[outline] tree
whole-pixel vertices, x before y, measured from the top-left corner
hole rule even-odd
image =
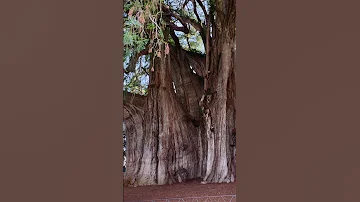
[[[129,185],[157,185],[174,183],[193,178],[203,178],[204,183],[213,182],[229,182],[235,180],[235,100],[235,70],[234,66],[235,48],[235,1],[205,0],[153,1],[137,0],[125,2],[124,44],[125,48],[124,66],[126,75],[124,92],[124,120],[125,126],[127,167],[125,175],[125,182]],[[145,92],[143,85],[147,87]]]

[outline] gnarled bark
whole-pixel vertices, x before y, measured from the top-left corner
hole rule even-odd
[[[217,18],[215,18],[217,38],[214,38],[209,57],[211,58],[208,73],[205,77],[207,85],[205,90],[206,92],[203,96],[201,102],[204,111],[205,133],[207,140],[207,154],[206,173],[203,179],[204,182],[214,182],[218,183],[225,182],[230,182],[235,180],[235,151],[235,147],[231,145],[231,137],[234,137],[232,132],[235,128],[235,108],[234,106],[235,96],[234,73],[235,75],[234,61],[235,51],[234,53],[235,31],[235,1],[228,0],[224,1],[216,0],[216,6]]]
[[[185,176],[190,179],[200,177],[199,167],[198,136],[197,131],[192,122],[188,120],[187,112],[178,99],[172,87],[172,80],[170,64],[170,57],[156,59],[152,65],[156,71],[150,72],[150,81],[144,115],[144,130],[143,137],[138,139],[142,141],[142,154],[139,161],[136,174],[132,183],[136,185],[156,185],[169,184],[185,180],[180,176]],[[185,169],[186,175],[183,174]]]
[[[141,165],[140,161],[142,157],[144,137],[144,119],[143,121],[145,103],[147,98],[144,96],[133,94],[124,91],[124,118],[126,142],[126,170],[124,178],[124,185],[134,185],[136,177],[138,174]]]
[[[176,91],[176,93],[184,107],[187,112],[194,118],[198,120],[201,118],[200,113],[199,102],[201,97],[203,93],[203,78],[199,75],[192,72],[190,66],[196,66],[199,71],[204,68],[204,64],[202,63],[204,59],[200,54],[192,53],[184,50],[180,47],[171,47],[170,55],[171,59],[171,68],[172,76]]]
[[[205,171],[206,161],[206,155],[205,157],[207,143],[203,132],[204,130],[202,121],[201,110],[199,104],[203,91],[204,86],[203,79],[202,75],[205,68],[205,56],[197,53],[193,53],[182,49],[182,48],[178,46],[176,47],[171,47],[170,51],[171,65],[171,69],[173,81],[176,89],[176,95],[180,100],[183,106],[185,111],[190,115],[189,118],[192,122],[195,127],[196,127],[198,155],[199,155],[198,162],[200,168],[198,172],[198,176],[203,176]],[[196,71],[195,75],[190,67],[190,65]]]
[[[152,60],[151,67],[155,70],[150,72],[150,83],[148,89],[148,95],[145,97],[126,94],[126,101],[124,105],[127,142],[127,168],[124,179],[131,185],[157,185],[170,184],[188,179],[202,177],[204,182],[212,182],[217,183],[235,181],[235,153],[236,149],[235,108],[235,66],[234,62],[235,52],[235,0],[215,0],[216,18],[210,15],[207,21],[207,36],[203,32],[202,37],[206,37],[206,57],[200,54],[188,52],[180,48],[178,40],[173,32],[169,32],[174,40],[176,45],[170,48],[170,55],[165,55],[162,49],[161,59]],[[183,20],[182,24],[191,23],[181,16],[177,16]],[[213,29],[210,38],[210,22]],[[190,66],[195,70],[196,74],[192,73]],[[170,22],[169,28],[175,28]],[[175,15],[169,11],[167,15]],[[173,88],[174,82],[176,93]]]

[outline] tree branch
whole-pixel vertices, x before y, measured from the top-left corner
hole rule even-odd
[[[201,22],[201,20],[199,16],[196,8],[196,4],[195,0],[192,0],[193,5],[193,9],[198,21]]]
[[[200,1],[202,0],[196,0],[196,1],[202,9],[204,13],[205,17],[206,16],[208,15],[206,11],[206,9],[202,2]]]
[[[172,16],[178,20],[184,25],[185,24],[191,24],[195,29],[199,31],[202,37],[203,41],[207,41],[206,40],[205,36],[203,36],[203,28],[201,24],[195,20],[190,18],[186,16],[181,16],[178,14],[172,11],[171,10],[169,7],[163,4],[161,8],[165,15],[170,16]]]
[[[188,4],[189,0],[185,0],[184,4],[183,5],[182,9],[184,9],[187,4]]]
[[[129,63],[128,67],[125,69],[125,73],[127,73],[134,72],[136,68],[136,64],[140,56],[149,54],[149,47],[146,47],[146,48],[138,53],[133,55],[130,60]]]
[[[170,29],[170,34],[175,43],[176,46],[181,47],[179,40],[174,31],[175,30]]]
[[[171,21],[171,17],[169,16],[164,16],[163,18],[169,28],[176,31],[180,31],[186,34],[188,34],[190,30],[188,28],[186,25],[187,24],[182,23],[183,27],[180,27],[176,25],[172,22]]]
[[[148,77],[149,75],[149,74],[145,68],[143,67],[141,67],[143,70],[147,75]]]
[[[183,27],[180,27],[176,25],[173,23],[171,23],[169,19],[164,20],[167,22],[168,27],[175,31],[180,31],[186,34],[188,34],[190,30],[188,28],[185,23],[184,25],[183,23]]]

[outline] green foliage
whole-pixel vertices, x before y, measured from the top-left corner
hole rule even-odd
[[[150,58],[146,58],[147,56],[146,57],[142,57],[137,64],[135,71],[135,72],[127,74],[124,74],[124,89],[122,90],[129,92],[138,94],[142,95],[146,95],[147,93],[148,78],[146,70],[148,67],[148,63],[145,62]],[[141,64],[142,62],[146,64]]]
[[[157,22],[161,15],[158,9],[159,1],[151,1],[135,0],[126,2],[124,6],[124,32],[123,36],[124,50],[124,58],[123,60],[125,69],[127,67],[132,56],[147,48],[147,45],[152,50],[156,50],[159,42],[158,38],[162,36],[162,28]],[[149,57],[142,57],[137,63],[135,72],[124,75],[124,90],[130,92],[140,94],[146,94],[148,78],[146,71],[148,65]]]
[[[125,15],[124,22],[124,43],[125,51],[135,52],[139,52],[144,49],[148,46],[155,52],[157,52],[163,42],[163,28],[164,28],[163,24],[159,23],[159,18],[160,20],[162,14],[159,9],[160,1],[151,1],[135,0],[127,2],[124,6]]]
[[[186,16],[197,21],[199,21],[193,11],[192,2],[190,1],[183,9],[184,0],[133,0],[129,0],[124,3],[124,24],[123,33],[124,55],[123,61],[125,69],[127,67],[132,56],[147,48],[153,53],[152,55],[160,57],[160,47],[164,44],[175,44],[170,36],[166,42],[163,30],[166,26],[162,18],[163,13],[159,9],[161,4],[167,4],[171,10],[181,16]],[[137,62],[135,72],[124,75],[124,90],[133,93],[146,94],[147,86],[149,78],[148,77],[150,57],[148,56],[144,56]],[[190,33],[186,35],[180,32],[175,32],[179,39],[182,47],[187,50],[200,53],[204,53],[204,46],[199,32],[189,25]],[[204,22],[204,14],[198,5],[197,9],[200,19]],[[179,22],[173,21],[180,26]],[[208,6],[205,0],[204,5]]]

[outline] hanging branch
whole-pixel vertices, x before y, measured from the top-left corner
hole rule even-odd
[[[149,54],[149,46],[147,46],[147,47],[138,53],[133,55],[130,60],[129,63],[128,67],[125,69],[125,73],[127,73],[127,74],[131,72],[134,72],[135,71],[137,62],[140,56],[146,55]]]
[[[183,3],[182,9],[186,8],[185,7],[189,2],[189,0],[185,0],[184,5]]]
[[[204,13],[205,17],[206,16],[208,15],[206,11],[206,9],[202,2],[200,1],[202,0],[196,0],[196,1],[202,9]]]
[[[195,14],[195,15],[197,18],[198,22],[202,23],[201,22],[201,20],[199,16],[197,11],[196,4],[195,0],[192,0],[193,6],[193,10]]]

